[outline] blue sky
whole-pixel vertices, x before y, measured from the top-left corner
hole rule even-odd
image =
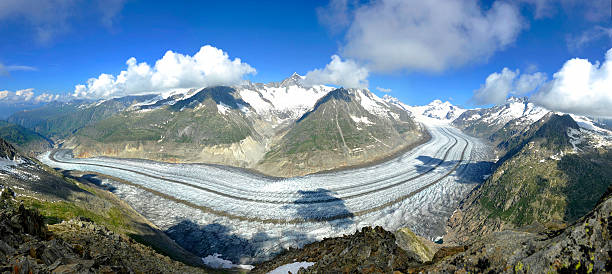
[[[152,65],[168,50],[186,55],[194,55],[203,45],[211,45],[228,53],[231,59],[238,58],[257,70],[256,75],[246,74],[245,78],[257,82],[279,81],[295,71],[301,74],[327,66],[332,55],[337,54],[344,59],[355,59],[358,64],[366,66],[379,62],[359,53],[351,53],[345,48],[355,42],[347,35],[355,22],[358,9],[371,4],[367,0],[356,3],[348,0],[345,12],[337,13],[328,1],[181,1],[177,2],[157,1],[68,1],[64,8],[48,8],[35,5],[19,6],[23,1],[8,0],[6,4],[0,4],[0,35],[4,42],[0,44],[0,63],[5,67],[4,72],[0,69],[0,90],[12,91],[33,88],[35,93],[65,94],[74,92],[75,86],[104,73],[115,75],[126,69],[125,61],[132,57]],[[550,80],[553,74],[561,69],[566,61],[574,57],[603,62],[607,50],[612,48],[612,22],[608,0],[599,2],[608,5],[608,10],[592,9],[588,6],[570,1],[523,0],[511,1],[479,1],[479,8],[484,12],[492,8],[495,2],[508,2],[519,14],[520,26],[515,28],[516,34],[501,44],[488,47],[491,52],[488,56],[467,56],[468,60],[454,61],[456,56],[449,57],[450,64],[441,69],[432,69],[406,64],[390,69],[369,69],[369,89],[382,96],[376,87],[391,89],[389,94],[409,104],[425,104],[434,99],[450,100],[457,105],[474,106],[473,94],[491,73],[501,72],[504,67],[524,73],[543,72]],[[331,14],[335,21],[342,23],[339,30],[322,19],[322,14]],[[400,54],[410,49],[402,49],[401,44],[393,49]],[[108,8],[103,5],[111,2],[116,6]],[[31,19],[36,15],[43,19]],[[377,43],[388,42],[383,39]]]

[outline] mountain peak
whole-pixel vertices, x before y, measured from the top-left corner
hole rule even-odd
[[[529,101],[528,97],[519,97],[511,96],[505,101],[508,103],[527,103]]]
[[[304,76],[299,75],[297,72],[294,72],[291,76],[285,79],[280,83],[280,87],[299,86],[301,87],[304,79]]]

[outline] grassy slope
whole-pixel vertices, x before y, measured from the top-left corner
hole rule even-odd
[[[264,166],[274,166],[284,162],[290,170],[295,170],[294,174],[309,173],[318,168],[317,171],[374,160],[392,152],[410,143],[410,137],[417,139],[413,136],[416,131],[417,125],[407,116],[401,117],[404,122],[391,123],[390,121],[378,118],[365,110],[355,99],[342,89],[338,89],[331,92],[317,102],[313,110],[307,113],[294,124],[278,142],[269,151],[261,163]],[[366,117],[372,124],[357,123],[349,116]],[[314,170],[302,170],[304,168]]]
[[[44,137],[37,133],[21,126],[10,123],[0,120],[0,137],[21,149],[23,151],[37,151],[47,149],[51,147],[51,143]]]
[[[81,217],[88,218],[97,224],[102,225],[115,232],[128,236],[141,243],[151,247],[163,254],[175,259],[191,265],[202,265],[199,258],[181,248],[152,224],[125,203],[108,191],[100,189],[88,180],[77,174],[67,172],[61,173],[44,165],[38,163],[43,169],[38,173],[39,177],[45,176],[44,181],[53,181],[55,185],[51,188],[44,188],[40,187],[24,190],[17,188],[18,194],[21,190],[27,192],[17,198],[22,201],[26,207],[36,209],[44,216],[46,224],[55,224],[63,221]],[[12,182],[4,181],[2,183],[10,186]]]
[[[8,121],[17,124],[35,131],[54,140],[65,138],[71,135],[81,128],[107,118],[123,110],[135,102],[142,101],[153,97],[151,96],[132,96],[121,98],[108,100],[98,105],[84,108],[78,107],[86,102],[58,103],[60,102],[51,103],[40,108],[16,113],[9,117]]]
[[[501,159],[498,167],[482,186],[468,197],[462,208],[464,217],[461,226],[477,230],[482,226],[492,227],[499,222],[515,227],[522,227],[537,223],[552,226],[573,222],[591,210],[601,196],[612,183],[612,151],[596,151],[572,153],[572,147],[565,133],[568,127],[577,128],[575,122],[568,116],[547,116],[521,135],[508,141],[509,152]],[[551,159],[556,156],[561,160]],[[560,151],[566,153],[561,157]]]

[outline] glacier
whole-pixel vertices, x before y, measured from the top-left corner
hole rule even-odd
[[[57,168],[104,174],[103,181],[118,196],[185,248],[204,258],[217,253],[237,264],[252,264],[271,258],[288,247],[296,247],[325,238],[350,234],[364,226],[381,226],[391,232],[407,226],[416,233],[432,240],[443,235],[446,221],[460,202],[482,179],[482,175],[489,173],[491,152],[489,147],[478,139],[466,135],[446,122],[421,117],[432,138],[426,143],[388,161],[367,167],[289,178],[272,178],[236,168],[201,164],[173,164],[134,159],[120,159],[104,157],[86,158],[73,158],[70,150],[58,150],[43,154],[39,158],[43,163]]]

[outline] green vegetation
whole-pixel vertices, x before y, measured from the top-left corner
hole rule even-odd
[[[216,105],[221,102],[231,107],[238,108],[236,101],[231,94],[235,90],[227,87],[216,87],[204,89],[188,99],[182,100],[171,106],[162,106],[156,109],[140,112],[122,112],[87,126],[77,131],[76,135],[80,143],[95,142],[103,144],[158,141],[163,143],[168,142],[196,145],[206,145],[231,144],[244,139],[252,134],[250,122],[238,113],[231,112],[226,115],[220,114]]]
[[[8,118],[9,122],[23,126],[41,134],[49,138],[56,139],[65,138],[71,135],[81,128],[107,118],[125,109],[136,102],[148,100],[154,96],[146,95],[144,96],[131,96],[108,100],[100,104],[88,106],[86,101],[78,101],[67,103],[54,102],[37,109],[19,112],[14,114]]]
[[[568,206],[565,211],[565,218],[572,221],[577,219],[585,214],[595,206],[600,197],[612,184],[612,152],[607,151],[603,152],[594,152],[583,155],[565,155],[558,164],[558,169],[563,172],[568,179],[568,183],[564,191],[567,195]]]
[[[499,218],[520,227],[537,222],[542,224],[553,223],[567,223],[575,221],[593,208],[601,196],[612,183],[612,152],[598,151],[571,153],[572,147],[566,134],[568,128],[579,128],[570,116],[550,115],[535,123],[530,129],[502,143],[509,150],[500,160],[496,171],[480,189],[479,204],[489,218]],[[564,151],[565,155],[559,153]]]
[[[39,134],[33,131],[18,125],[12,124],[5,121],[0,120],[0,138],[1,138],[16,146],[25,151],[44,149],[49,148],[51,145],[49,141]]]
[[[80,217],[84,217],[91,220],[95,223],[103,225],[109,229],[118,232],[124,232],[131,229],[125,221],[128,217],[118,208],[114,206],[106,210],[106,213],[97,213],[83,207],[77,205],[76,203],[63,201],[54,202],[50,202],[24,197],[20,197],[26,207],[36,209],[44,216],[46,224],[55,224],[72,219]]]

